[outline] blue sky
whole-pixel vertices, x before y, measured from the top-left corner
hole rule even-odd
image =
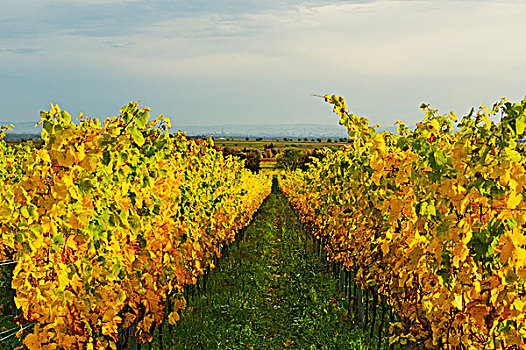
[[[459,115],[464,115],[481,101],[489,105],[504,96],[514,100],[521,100],[526,93],[526,1],[487,0],[427,1],[316,1],[282,0],[250,1],[206,0],[181,1],[173,0],[18,0],[0,0],[0,94],[2,102],[0,120],[19,121],[36,121],[40,110],[48,108],[52,100],[75,115],[80,112],[99,117],[113,115],[130,100],[139,100],[152,108],[154,114],[166,114],[175,125],[306,123],[336,124],[337,119],[321,99],[311,98],[310,93],[335,93],[345,95],[351,110],[385,126],[391,126],[399,118],[411,124],[423,118],[418,108],[421,102],[430,103],[444,113],[454,110]]]

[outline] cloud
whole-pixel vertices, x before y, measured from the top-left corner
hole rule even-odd
[[[391,125],[393,117],[416,120],[421,117],[417,107],[424,100],[440,105],[441,109],[464,110],[481,100],[491,101],[504,95],[523,97],[526,78],[526,48],[521,44],[526,38],[526,5],[511,0],[487,1],[313,1],[291,0],[271,1],[183,0],[93,1],[82,0],[46,2],[27,0],[23,2],[10,2],[0,17],[0,87],[7,73],[20,78],[3,93],[12,100],[27,100],[27,90],[40,98],[33,105],[57,98],[76,102],[89,112],[88,103],[81,103],[86,95],[95,110],[113,111],[123,98],[147,97],[164,108],[163,112],[176,111],[193,119],[236,122],[247,115],[240,112],[253,108],[252,117],[256,120],[272,118],[319,122],[328,115],[326,106],[308,96],[310,92],[333,92],[349,96],[355,111],[372,115],[380,122]],[[236,96],[234,105],[228,96]],[[204,99],[193,99],[206,94]]]
[[[16,54],[27,55],[35,54],[39,52],[39,50],[34,48],[13,48],[11,49],[0,49],[0,53]]]
[[[335,1],[271,0],[265,1],[243,0],[196,0],[192,1],[180,0],[58,0],[42,2],[37,0],[27,0],[23,2],[8,2],[0,15],[0,38],[16,38],[64,33],[90,37],[125,35],[131,35],[148,31],[150,27],[168,20],[181,19],[198,19],[204,16],[212,15],[221,18],[226,26],[240,20],[246,15],[272,12],[276,13],[285,12],[299,6],[308,7],[331,3],[361,3],[365,1]],[[237,28],[223,28],[223,32],[230,30],[236,31]],[[203,34],[213,35],[211,31]]]
[[[109,40],[111,41],[106,41],[103,43],[109,46],[109,47],[118,49],[125,48],[131,48],[135,46],[135,45],[129,42],[122,42],[114,40]]]

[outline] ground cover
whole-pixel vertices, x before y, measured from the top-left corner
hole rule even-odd
[[[228,257],[224,257],[218,269],[212,273],[208,289],[203,295],[189,300],[187,309],[172,333],[168,348],[185,349],[362,349],[360,330],[352,327],[348,319],[345,300],[338,290],[338,282],[328,275],[315,250],[312,242],[306,239],[305,233],[285,197],[275,188],[251,224],[245,231],[243,240],[231,248]]]
[[[12,266],[8,265],[0,266],[1,271],[0,274],[0,349],[14,349],[22,344],[20,340],[15,335],[18,330],[21,328],[15,324],[13,320],[12,297],[12,291],[10,285],[10,270]]]

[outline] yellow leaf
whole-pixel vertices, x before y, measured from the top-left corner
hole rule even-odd
[[[500,239],[501,247],[500,258],[500,262],[503,264],[508,261],[509,258],[512,257],[515,250],[515,245],[507,235],[503,235]]]
[[[463,305],[462,300],[462,295],[460,294],[456,294],[455,292],[454,297],[454,298],[451,303],[453,303],[451,304],[457,308],[457,309],[462,310]]]
[[[461,242],[458,242],[454,245],[453,250],[453,266],[457,267],[461,264],[459,263],[465,261],[469,253],[469,251],[466,245]]]
[[[63,266],[59,266],[57,273],[58,277],[59,285],[59,289],[65,289],[69,283],[69,279],[67,269],[66,271],[66,266],[61,264]]]
[[[133,207],[132,206],[131,198],[127,197],[119,197],[121,198],[116,198],[118,201],[118,205],[124,210],[128,210]]]
[[[37,154],[38,154],[38,158],[46,163],[50,163],[51,161],[51,159],[49,154],[46,149],[42,149],[40,150],[39,150]]]
[[[391,345],[396,343],[400,338],[398,335],[394,334],[393,335],[389,337],[389,344]]]
[[[171,129],[171,122],[169,118],[165,117],[162,118],[164,122],[165,122],[169,129],[170,127]]]
[[[389,246],[387,242],[385,242],[381,245],[381,249],[384,255],[387,255],[389,251]]]
[[[508,219],[513,218],[513,214],[511,210],[507,209],[506,209],[502,211],[501,212],[497,217],[497,219],[503,221]]]
[[[29,334],[24,338],[23,343],[29,350],[41,350],[42,348],[41,343],[38,338],[37,335],[33,334]]]
[[[173,312],[171,312],[168,317],[168,320],[170,324],[175,325],[180,319],[180,318],[179,314],[175,311]]]
[[[488,309],[483,305],[479,305],[472,307],[468,310],[477,325],[481,329],[485,326],[485,321],[484,317],[488,314]]]
[[[449,343],[453,346],[458,346],[460,343],[460,336],[458,335],[453,335],[455,336],[450,336],[449,339]]]
[[[80,144],[77,148],[76,160],[77,162],[81,162],[85,157],[86,156],[85,149],[85,144]]]
[[[508,209],[514,209],[519,205],[522,200],[522,194],[514,191],[512,192],[511,192],[507,201],[507,205]]]
[[[526,300],[522,300],[519,298],[517,298],[513,303],[513,308],[518,311],[521,312],[522,312],[526,311],[525,308],[526,304]]]
[[[75,347],[78,342],[76,337],[75,336],[67,335],[64,338],[62,345],[70,349],[75,348]]]

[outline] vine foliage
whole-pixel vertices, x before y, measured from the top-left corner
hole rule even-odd
[[[340,118],[340,124],[347,128],[352,145],[335,152],[328,151],[324,160],[314,159],[314,165],[307,171],[292,172],[280,181],[281,188],[317,237],[326,240],[330,259],[343,263],[347,269],[358,269],[357,280],[364,288],[374,289],[383,301],[391,305],[400,319],[391,325],[391,342],[406,343],[410,341],[422,343],[429,348],[472,349],[524,349],[526,336],[526,238],[524,231],[526,216],[524,189],[526,182],[525,157],[517,142],[525,136],[526,118],[526,99],[519,103],[513,103],[504,98],[490,109],[484,106],[474,109],[458,123],[455,113],[442,115],[425,104],[420,105],[426,117],[411,130],[398,120],[398,134],[379,132],[369,124],[369,120],[349,112],[344,97],[326,94],[325,101],[334,105],[333,110]]]
[[[149,108],[131,102],[119,110],[120,115],[101,121],[81,115],[79,123],[74,123],[69,113],[54,104],[49,112],[41,112],[43,148],[37,149],[26,144],[11,146],[0,140],[0,168],[4,169],[0,189],[0,258],[17,261],[12,284],[16,291],[15,303],[23,314],[16,320],[21,324],[34,324],[29,334],[20,331],[18,335],[29,349],[87,349],[116,348],[119,332],[132,326],[140,343],[150,342],[155,327],[167,320],[172,324],[179,320],[179,309],[184,309],[183,286],[195,282],[220,254],[220,247],[233,241],[236,232],[245,226],[270,191],[270,180],[263,175],[254,175],[243,167],[242,162],[216,151],[210,141],[191,141],[180,133],[169,135],[170,120],[162,115],[152,120]]]

